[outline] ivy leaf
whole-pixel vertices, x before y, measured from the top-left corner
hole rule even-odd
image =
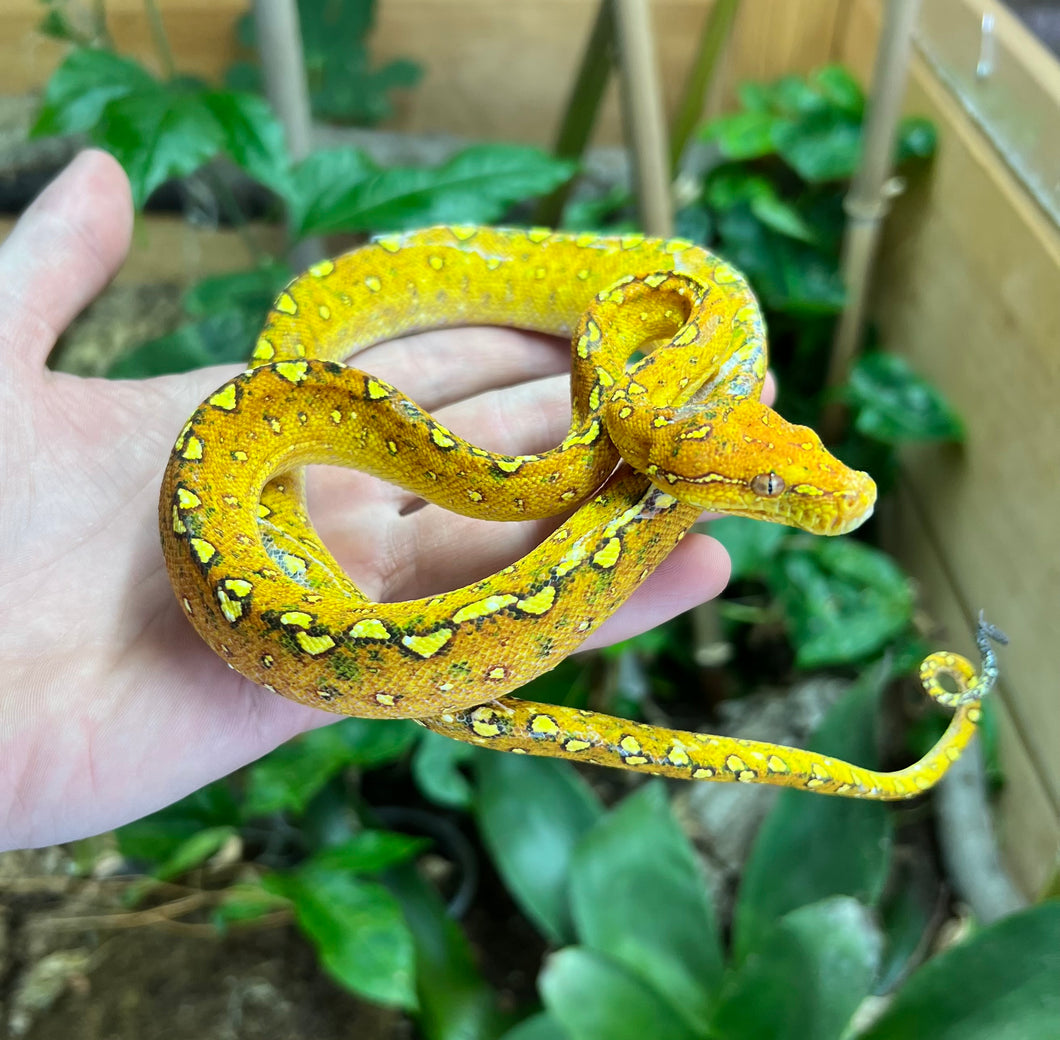
[[[321,215],[331,212],[347,196],[354,186],[379,173],[381,169],[363,152],[356,148],[316,149],[295,166],[286,196],[292,223],[297,228],[312,226],[320,221]]]
[[[160,84],[138,64],[103,49],[78,48],[72,51],[50,78],[46,87],[42,106],[31,132],[34,137],[58,134],[69,134],[92,131],[100,120],[104,110],[113,100],[137,93],[151,93],[160,89]]]
[[[654,782],[639,789],[599,821],[579,842],[571,864],[570,891],[574,919],[581,943],[616,961],[662,996],[681,1013],[689,1026],[699,1031],[707,1024],[712,995],[720,982],[723,968],[720,938],[710,896],[692,848],[673,817],[663,785]]]
[[[223,148],[236,164],[261,183],[284,197],[289,193],[291,174],[283,128],[265,100],[252,94],[228,90],[211,90],[203,93],[201,99],[202,105],[212,113],[223,132]]]
[[[238,833],[233,826],[220,826],[203,830],[193,835],[180,844],[167,859],[152,872],[154,879],[165,880],[180,876],[201,865],[217,852],[224,844]]]
[[[835,895],[848,895],[873,906],[880,897],[888,874],[893,837],[891,818],[882,803],[814,795],[800,791],[782,791],[760,829],[742,877],[734,915],[734,956],[740,961],[754,948],[759,948],[777,920],[794,909]],[[876,722],[880,693],[889,673],[876,668],[865,675],[829,712],[809,743],[812,751],[872,768],[876,757]]]
[[[297,923],[313,944],[327,973],[346,989],[380,1003],[411,1009],[417,1006],[414,984],[414,953],[412,936],[396,899],[380,884],[363,880],[347,872],[309,864],[291,873],[267,875],[262,882],[268,892],[285,897],[292,902]]]
[[[1060,1020],[1060,901],[1042,903],[996,923],[933,958],[910,978],[873,1026],[861,1035],[861,1040],[904,1040],[912,1036],[941,1040],[1053,1040]]]
[[[811,82],[827,100],[830,104],[860,120],[863,116],[865,103],[864,94],[858,82],[846,68],[838,65],[828,65],[814,72],[811,77]]]
[[[748,111],[722,116],[710,121],[702,130],[701,135],[705,140],[716,142],[723,156],[730,160],[745,160],[758,158],[775,153],[776,149],[773,139],[773,130],[778,121],[776,114],[765,110],[753,109]]]
[[[568,869],[576,844],[602,814],[600,804],[569,763],[549,759],[492,752],[477,757],[474,763],[478,781],[475,811],[479,829],[493,861],[518,904],[548,940],[558,944],[571,940],[573,933],[567,889]]]
[[[230,885],[223,890],[220,903],[212,912],[211,919],[217,928],[224,932],[229,924],[254,920],[289,906],[289,901],[285,898],[266,891],[258,880]]]
[[[852,370],[846,396],[857,408],[855,427],[861,434],[887,444],[894,444],[911,441],[964,441],[964,430],[960,418],[937,389],[914,371],[903,358],[886,352],[874,351],[861,356]]]
[[[775,558],[768,581],[784,611],[795,647],[797,666],[808,669],[856,662],[876,653],[908,625],[912,612],[912,593],[907,577],[888,555],[847,537],[814,539],[794,537],[789,547]]]
[[[94,141],[114,155],[124,167],[130,181],[135,207],[141,209],[155,188],[168,179],[189,175],[217,155],[226,144],[225,131],[211,109],[203,102],[203,91],[177,82],[130,94],[110,102],[93,134]]]
[[[119,828],[116,832],[119,848],[123,856],[134,861],[158,864],[173,856],[182,843],[204,830],[238,824],[240,817],[240,810],[227,783],[222,780],[208,785],[178,801],[148,816]]]
[[[325,206],[318,200],[303,200],[304,216],[298,230],[301,235],[376,230],[397,230],[442,223],[489,223],[500,217],[512,204],[553,190],[574,175],[575,164],[553,158],[538,149],[511,145],[483,145],[468,147],[439,168],[396,168],[385,170],[349,186],[339,195],[333,195]]]
[[[570,947],[550,956],[539,980],[539,989],[549,1014],[561,1027],[570,1040],[644,1040],[647,1036],[670,1040],[700,1040],[703,1034],[689,1027],[673,1006],[651,987],[627,969],[595,951],[579,947]]]
[[[860,158],[861,146],[861,121],[835,109],[827,108],[804,116],[797,120],[788,120],[778,124],[774,132],[777,151],[787,164],[807,182],[816,183],[849,179],[854,173]]]
[[[931,121],[922,117],[906,117],[899,123],[896,162],[901,163],[914,159],[925,159],[931,157],[937,149],[937,129]]]
[[[472,789],[470,782],[459,767],[471,761],[479,751],[475,746],[428,731],[424,733],[414,753],[411,765],[413,776],[420,791],[435,804],[451,808],[466,809],[471,805]]]
[[[329,846],[313,855],[307,864],[315,867],[358,874],[377,874],[397,864],[409,860],[429,845],[429,840],[394,832],[368,829],[359,832],[339,844]]]
[[[849,897],[839,896],[796,909],[781,919],[728,978],[711,1025],[710,1036],[719,1040],[745,1040],[749,1037],[768,1037],[772,1040],[839,1040],[860,1003],[870,992],[880,955],[881,939],[868,909]],[[906,1037],[929,1035],[914,1029]]]
[[[516,1026],[504,1034],[501,1040],[570,1040],[568,1035],[554,1018],[545,1011],[524,1020]]]

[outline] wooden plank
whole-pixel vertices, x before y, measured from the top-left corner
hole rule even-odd
[[[1060,386],[1060,229],[1049,220],[970,117],[922,59],[915,60],[905,107],[933,119],[940,131],[940,149],[929,175],[902,200],[887,224],[877,273],[874,310],[886,347],[901,354],[944,391],[966,420],[968,439],[962,449],[924,447],[904,453],[908,493],[903,514],[915,503],[923,523],[898,525],[897,552],[923,583],[926,600],[957,634],[969,630],[980,607],[1013,638],[1004,654],[1005,764],[1011,780],[1003,805],[1007,852],[1029,893],[1054,865],[1060,823],[1060,702],[1057,697],[1056,636],[1060,582],[1060,484],[1053,479],[1060,461],[1060,410],[1055,405]],[[880,0],[854,0],[838,56],[867,81],[880,17]]]
[[[598,0],[537,0],[532,5],[501,0],[386,0],[379,4],[376,30],[369,45],[376,63],[407,56],[425,67],[424,78],[415,90],[394,94],[398,114],[389,126],[412,133],[441,132],[477,139],[511,140],[548,146],[552,140]],[[731,100],[738,82],[810,69],[826,62],[831,52],[843,0],[743,0],[723,67],[724,82],[715,97]],[[246,0],[160,0],[159,4],[178,67],[216,82],[236,57],[234,22],[247,8]],[[38,0],[5,0],[0,15],[0,93],[22,93],[40,88],[61,58],[65,48],[33,32],[41,13]],[[665,106],[673,114],[711,0],[654,0],[652,8]],[[108,0],[108,22],[119,50],[158,68],[140,0]],[[618,143],[621,139],[618,103],[612,90],[602,113],[597,143]]]

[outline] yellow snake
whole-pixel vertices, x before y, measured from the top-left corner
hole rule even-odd
[[[377,238],[363,249],[314,265],[279,294],[255,347],[250,368],[204,400],[178,436],[160,490],[160,527],[165,559],[179,603],[207,644],[241,674],[286,697],[334,712],[365,717],[411,717],[438,733],[495,749],[568,758],[683,778],[769,783],[866,798],[902,798],[930,787],[975,732],[980,698],[997,675],[987,636],[981,627],[982,675],[957,654],[933,654],[921,668],[928,693],[958,708],[944,737],[919,763],[892,774],[874,772],[798,749],[644,725],[588,711],[525,702],[507,695],[569,655],[665,558],[704,509],[775,521],[822,534],[846,533],[871,514],[876,485],[829,454],[813,431],[789,423],[758,401],[768,362],[761,314],[744,278],[731,266],[687,241],[467,227],[438,228]],[[469,517],[516,520],[566,515],[555,532],[524,558],[485,579],[440,596],[394,603],[370,602],[337,565],[311,526],[304,501],[302,467],[316,462],[356,467]],[[377,342],[432,327],[500,324],[572,338],[571,429],[558,447],[542,454],[510,456],[486,451],[463,440],[389,384],[340,362]],[[938,678],[955,675],[956,691],[946,692]]]

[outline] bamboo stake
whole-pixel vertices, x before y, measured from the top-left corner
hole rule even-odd
[[[666,127],[649,9],[646,0],[612,0],[621,74],[620,83],[624,113],[624,124],[633,163],[633,175],[641,226],[647,235],[666,237],[672,235],[673,221]]]
[[[846,383],[863,337],[868,289],[882,223],[889,209],[894,192],[889,189],[896,134],[911,49],[912,33],[919,7],[919,0],[888,0],[884,23],[878,48],[868,106],[862,157],[844,204],[847,220],[841,256],[841,270],[847,290],[847,301],[838,323],[826,386],[833,391]],[[836,440],[841,435],[846,419],[845,406],[836,400],[829,405],[822,419],[822,431],[826,440]]]

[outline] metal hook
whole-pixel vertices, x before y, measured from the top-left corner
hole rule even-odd
[[[981,19],[980,45],[975,74],[977,79],[986,79],[994,72],[996,54],[995,19],[994,14],[983,12]]]

